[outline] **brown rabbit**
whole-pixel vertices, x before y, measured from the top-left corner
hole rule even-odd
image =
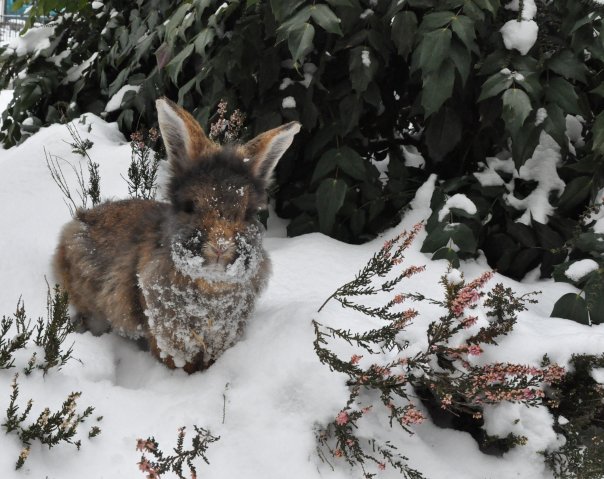
[[[97,335],[112,328],[123,336],[146,339],[153,354],[171,367],[182,367],[189,372],[205,368],[238,340],[258,294],[265,287],[270,271],[270,262],[262,246],[262,230],[256,219],[257,211],[266,206],[266,189],[274,167],[301,127],[298,122],[292,122],[261,134],[246,144],[221,147],[209,140],[201,127],[191,115],[166,98],[156,101],[159,123],[172,172],[168,188],[169,203],[134,199],[105,203],[92,209],[77,211],[76,218],[64,227],[54,259],[55,272],[81,317],[85,327]]]

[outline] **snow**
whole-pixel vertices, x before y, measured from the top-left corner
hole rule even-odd
[[[34,477],[73,479],[96,477],[143,478],[136,465],[141,455],[135,450],[136,438],[154,435],[167,454],[175,444],[177,428],[197,424],[222,438],[208,449],[209,466],[198,461],[199,475],[209,479],[244,478],[343,479],[362,475],[333,458],[333,470],[316,456],[315,427],[333,420],[349,398],[345,378],[320,363],[313,349],[312,318],[330,327],[364,330],[368,319],[331,301],[320,314],[317,309],[336,288],[350,280],[384,242],[430,216],[430,202],[437,178],[433,174],[417,193],[401,224],[365,245],[347,245],[317,233],[286,239],[284,221],[271,214],[263,244],[273,263],[273,274],[239,340],[208,369],[190,376],[179,370],[169,370],[132,342],[113,333],[95,337],[88,333],[71,335],[66,343],[74,342],[74,356],[80,359],[44,376],[38,371],[19,377],[20,399],[34,398],[33,417],[46,406],[57,409],[70,391],[82,391],[80,406],[94,405],[95,417],[102,414],[101,435],[91,440],[83,436],[81,451],[62,444],[50,450],[35,443],[22,471],[14,471],[14,463],[22,447],[14,434],[3,435],[0,475],[3,479]],[[85,160],[72,153],[65,125],[55,125],[42,129],[18,147],[0,151],[0,217],[11,233],[0,236],[0,314],[10,314],[22,295],[29,317],[45,316],[46,277],[53,284],[50,262],[60,229],[71,217],[46,168],[43,149],[85,167]],[[502,457],[483,455],[468,433],[436,427],[430,420],[413,427],[414,436],[389,426],[386,415],[371,412],[363,419],[358,433],[364,438],[390,439],[426,477],[434,479],[492,477],[526,479],[551,479],[537,450],[559,444],[552,430],[552,418],[544,408],[525,408],[504,404],[484,411],[487,428],[492,432],[512,431],[528,438],[527,446],[519,446]],[[604,348],[604,325],[590,327],[566,320],[548,317],[556,300],[565,293],[578,291],[569,284],[544,280],[520,283],[496,274],[490,285],[499,282],[521,294],[542,289],[537,303],[521,314],[513,332],[485,350],[475,361],[502,361],[538,365],[546,352],[553,361],[566,366],[574,353],[600,353]],[[88,154],[100,165],[102,197],[108,199],[127,198],[126,174],[132,150],[114,122],[109,124],[89,113],[85,125],[73,121],[83,137],[94,142]],[[405,256],[405,265],[426,265],[428,270],[402,286],[432,297],[440,295],[438,283],[447,272],[446,261],[433,261],[419,250],[426,233],[422,232]],[[438,306],[416,303],[421,315],[408,329],[411,350],[426,343],[426,319],[440,315]],[[482,256],[448,273],[451,280],[475,278],[489,269]],[[0,371],[0,411],[5,411],[14,370]],[[487,166],[495,171],[507,170],[509,159],[487,159]],[[378,476],[387,479],[401,477],[388,468]],[[10,91],[0,95],[2,107],[10,100]],[[534,165],[524,175],[542,177]],[[460,204],[467,210],[472,207],[460,197],[451,204]],[[65,169],[67,180],[74,185],[74,176]],[[185,270],[196,266],[189,263],[180,265]],[[378,304],[387,297],[371,297]],[[480,321],[487,321],[479,307]],[[415,405],[427,415],[419,402]]]
[[[371,66],[371,62],[370,53],[368,50],[362,50],[361,55],[361,60],[363,65],[368,68]]]
[[[438,218],[441,222],[449,214],[451,209],[453,208],[465,211],[468,215],[474,215],[478,212],[476,206],[466,195],[458,193],[448,198],[443,207],[439,212]]]
[[[591,259],[585,259],[574,262],[570,265],[565,272],[565,276],[574,281],[579,281],[587,275],[592,272],[597,270],[599,266],[597,262]]]
[[[296,102],[293,96],[288,96],[282,99],[282,108],[286,109],[289,108],[295,108],[296,106]]]
[[[426,162],[422,155],[417,148],[413,145],[402,145],[401,149],[405,160],[405,166],[417,168],[424,168]]]
[[[479,172],[472,173],[483,187],[496,186],[501,186],[505,184],[505,182],[498,172],[502,172],[513,176],[517,174],[513,160],[509,157],[502,159],[498,157],[486,157],[486,164],[478,164],[483,169]]]
[[[509,50],[517,49],[522,55],[526,55],[536,42],[538,33],[538,26],[536,22],[532,20],[510,20],[501,27],[500,31],[502,35],[505,47]]]
[[[517,221],[524,224],[530,224],[531,218],[541,223],[547,223],[549,215],[553,214],[554,208],[549,201],[552,194],[560,195],[564,190],[565,184],[558,175],[557,168],[561,160],[560,147],[551,136],[542,131],[540,135],[540,141],[533,154],[521,167],[518,173],[519,178],[528,181],[534,181],[538,184],[529,195],[522,199],[515,197],[513,193],[507,194],[504,199],[514,208],[525,211]]]
[[[125,94],[129,91],[134,91],[136,94],[140,89],[140,85],[124,85],[114,94],[108,102],[105,108],[105,112],[112,112],[118,110],[121,106],[122,101]]]
[[[98,52],[94,52],[90,57],[79,65],[74,65],[67,70],[66,76],[62,83],[65,84],[76,81],[81,78],[82,74],[90,67],[98,56]]]
[[[104,6],[103,2],[99,1],[94,1],[91,3],[91,7],[96,10],[102,8]]]
[[[24,35],[15,37],[10,40],[7,45],[7,52],[11,51],[18,56],[23,56],[29,54],[37,55],[43,50],[50,46],[50,42],[49,38],[54,34],[54,25],[47,25],[43,26],[30,28]]]

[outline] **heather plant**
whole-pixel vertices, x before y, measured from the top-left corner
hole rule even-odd
[[[152,128],[147,131],[141,130],[132,133],[131,138],[131,161],[128,170],[128,175],[127,182],[129,195],[134,198],[154,199],[157,188],[157,176],[160,158],[163,153],[159,146],[160,132],[157,128]]]
[[[37,440],[42,444],[47,445],[49,449],[62,443],[73,444],[79,451],[82,440],[78,438],[79,428],[92,414],[95,408],[87,407],[83,412],[77,412],[77,402],[81,395],[81,392],[71,392],[59,409],[53,413],[48,407],[43,410],[35,421],[27,423],[33,404],[33,400],[28,400],[25,408],[22,412],[17,402],[19,397],[18,374],[15,374],[11,386],[10,402],[2,426],[7,434],[13,433],[17,435],[23,446],[16,462],[15,469],[21,469],[29,455],[32,443]],[[96,437],[101,431],[98,426],[93,426],[88,432],[88,438]]]
[[[31,349],[35,349],[23,370],[27,376],[35,369],[41,369],[45,374],[52,368],[59,369],[72,359],[73,345],[65,347],[67,336],[74,331],[74,326],[70,319],[68,311],[68,296],[57,284],[52,291],[48,288],[47,295],[47,319],[39,318],[34,324],[27,316],[23,302],[19,300],[14,314],[10,316],[4,316],[0,322],[0,369],[9,369],[15,367],[15,353]]]
[[[441,298],[428,298],[421,294],[402,290],[402,281],[424,270],[416,266],[402,267],[405,252],[422,226],[417,225],[409,233],[405,232],[386,242],[352,281],[337,289],[328,300],[335,299],[344,307],[376,319],[385,324],[360,332],[323,326],[314,320],[316,338],[314,346],[319,359],[333,370],[346,375],[350,393],[349,400],[332,422],[318,433],[319,441],[333,456],[361,466],[365,477],[372,477],[365,464],[373,461],[379,470],[387,466],[397,469],[406,477],[421,477],[418,472],[409,468],[404,457],[395,452],[393,444],[374,445],[370,450],[361,444],[362,418],[368,414],[386,414],[391,427],[400,427],[409,433],[426,418],[417,401],[417,397],[430,409],[440,409],[481,426],[484,406],[508,402],[520,403],[529,406],[542,405],[546,386],[560,382],[566,371],[553,363],[541,367],[500,362],[477,365],[471,358],[482,355],[484,345],[497,345],[498,338],[512,331],[518,313],[526,308],[526,303],[534,302],[532,294],[518,295],[499,283],[485,293],[485,286],[494,274],[488,271],[472,281],[466,281],[462,274],[451,267],[439,282],[445,290]],[[442,315],[427,326],[425,346],[411,353],[405,331],[419,314],[416,309],[403,305],[410,302],[427,302],[442,309]],[[365,306],[361,301],[379,293],[392,293],[392,298],[382,306]],[[334,347],[342,347],[345,342],[353,354],[347,359],[333,352]],[[507,447],[523,443],[524,438],[511,436],[505,439]],[[496,439],[483,433],[485,448]]]
[[[72,217],[74,216],[77,209],[81,208],[86,209],[89,205],[89,199],[93,207],[101,203],[99,164],[93,161],[87,151],[94,145],[89,139],[83,139],[74,123],[67,123],[66,127],[69,133],[72,138],[72,142],[68,142],[73,149],[72,152],[87,158],[87,168],[88,178],[84,173],[81,163],[74,164],[58,156],[51,153],[44,149],[46,164],[51,177],[63,195],[63,199],[69,210]],[[74,174],[76,182],[75,191],[66,177],[63,170],[63,165],[67,165]]]
[[[574,355],[571,360],[570,372],[548,393],[550,410],[556,419],[555,430],[565,438],[565,444],[557,450],[544,452],[546,461],[557,479],[597,479],[604,475],[604,419],[604,388],[602,378],[596,379],[596,373],[604,368],[604,355]]]
[[[154,437],[150,437],[146,439],[138,439],[136,449],[142,452],[141,460],[138,464],[140,471],[146,474],[146,479],[159,479],[161,475],[167,472],[171,472],[177,475],[179,479],[185,479],[183,468],[185,465],[189,469],[190,479],[197,479],[197,469],[193,463],[194,459],[201,458],[206,464],[210,464],[205,454],[211,443],[218,441],[220,437],[211,435],[209,431],[194,425],[195,434],[191,441],[191,449],[188,450],[184,449],[185,427],[179,428],[176,447],[174,449],[174,455],[165,455]],[[151,460],[146,457],[145,454],[152,456]]]

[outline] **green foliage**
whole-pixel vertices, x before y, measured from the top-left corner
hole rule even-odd
[[[131,162],[128,171],[128,178],[127,180],[129,195],[134,198],[139,198],[150,199],[154,198],[157,187],[157,175],[159,166],[160,156],[153,149],[158,141],[159,137],[159,132],[156,128],[152,128],[148,132],[140,131],[134,132],[131,136]]]
[[[197,478],[197,469],[193,463],[193,459],[200,458],[207,464],[210,464],[205,454],[210,444],[219,440],[221,437],[211,435],[209,431],[203,428],[197,426],[193,426],[195,431],[190,450],[184,450],[185,427],[179,428],[176,447],[173,450],[175,455],[165,455],[163,451],[159,448],[159,443],[152,437],[147,438],[146,440],[138,439],[136,449],[143,452],[140,462],[138,464],[141,471],[146,474],[146,478],[157,479],[166,472],[171,472],[177,475],[181,479],[185,479],[182,466],[186,465],[190,472],[192,478]],[[145,456],[146,453],[154,458],[149,461]]]
[[[443,221],[431,220],[424,250],[454,262],[483,250],[494,269],[518,279],[539,265],[544,277],[566,258],[558,251],[573,235],[577,215],[603,185],[604,149],[602,16],[592,12],[600,7],[570,0],[539,2],[535,21],[540,29],[536,44],[525,55],[505,48],[500,30],[507,21],[517,19],[518,13],[504,7],[499,0],[463,1],[333,0],[241,1],[195,0],[180,4],[163,0],[107,0],[99,10],[83,9],[79,15],[59,14],[47,48],[21,55],[6,46],[0,57],[0,88],[14,81],[15,96],[4,116],[0,139],[10,147],[44,124],[90,112],[115,120],[125,134],[156,124],[154,100],[162,94],[177,100],[206,127],[221,100],[244,113],[248,124],[243,140],[287,121],[298,120],[305,127],[279,164],[275,192],[277,213],[291,220],[287,230],[291,236],[318,230],[348,242],[364,242],[395,222],[419,186],[432,171],[440,177],[433,206],[441,207],[449,196],[459,193],[471,198],[478,210],[475,216],[452,210]],[[552,208],[542,217],[522,218],[526,207],[518,203],[539,189],[534,180],[524,178],[521,170],[547,133],[557,144],[557,171],[564,185],[549,193]],[[581,115],[584,139],[567,136],[568,115]],[[138,86],[125,94],[117,111],[103,112],[108,100],[124,86]],[[403,147],[416,147],[426,160],[425,170],[411,166]],[[513,168],[495,172],[487,165],[495,156],[511,161]],[[502,178],[493,184],[478,180],[476,175],[487,172]],[[295,108],[283,106],[286,97],[293,97]]]
[[[35,369],[41,369],[45,374],[52,368],[60,369],[64,365],[72,358],[73,346],[65,348],[64,344],[68,335],[75,330],[68,313],[68,295],[56,285],[52,291],[48,288],[47,297],[47,319],[39,318],[32,326],[32,321],[28,318],[22,300],[18,301],[16,311],[12,316],[4,316],[0,322],[0,369],[8,369],[16,367],[14,354],[20,350],[39,349],[32,353],[27,365],[22,368],[27,376]],[[42,360],[37,357],[41,352]]]
[[[571,359],[572,370],[551,392],[550,409],[556,419],[555,430],[564,436],[566,441],[560,449],[544,453],[547,462],[557,479],[596,479],[604,476],[604,464],[602,460],[604,456],[604,387],[593,378],[594,370],[604,367],[604,356],[576,355]]]
[[[34,402],[30,399],[27,403],[25,409],[21,412],[17,401],[19,397],[18,374],[15,374],[11,386],[12,392],[4,421],[1,425],[7,434],[14,432],[22,443],[23,447],[14,467],[19,470],[24,464],[29,454],[32,443],[36,440],[42,444],[47,445],[49,449],[63,442],[74,445],[79,451],[81,444],[81,440],[76,438],[80,424],[84,423],[88,417],[92,415],[94,408],[88,407],[80,413],[76,412],[77,402],[81,395],[78,391],[70,394],[63,403],[61,408],[55,412],[51,412],[49,408],[45,408],[40,414],[36,420],[27,425],[25,423],[29,416]],[[89,431],[88,438],[96,437],[101,431],[98,426],[93,426]]]

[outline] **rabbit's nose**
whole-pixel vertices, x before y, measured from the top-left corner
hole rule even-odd
[[[212,252],[218,257],[219,257],[226,253],[230,248],[230,243],[226,242],[219,242],[221,243],[211,245]]]

